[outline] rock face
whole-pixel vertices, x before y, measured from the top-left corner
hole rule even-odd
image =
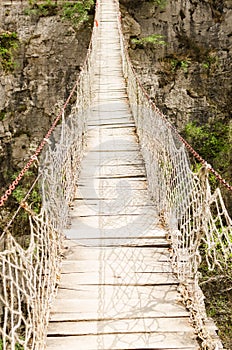
[[[0,182],[2,188],[9,180],[9,175],[21,168],[44,136],[56,114],[68,96],[77,77],[86,55],[91,33],[91,21],[87,22],[78,30],[68,21],[64,21],[57,15],[42,17],[25,14],[25,8],[21,4],[8,6],[0,4],[0,22],[2,31],[14,32],[18,33],[19,45],[15,54],[16,68],[13,73],[5,72],[1,69],[0,82]]]
[[[224,0],[144,0],[140,1],[134,0],[120,0],[123,17],[123,28],[128,41],[129,53],[133,64],[142,83],[157,105],[181,133],[185,130],[187,124],[193,123],[207,131],[209,135],[198,140],[201,145],[197,145],[197,137],[189,140],[201,155],[215,167],[228,181],[232,181],[232,148],[231,144],[232,130],[231,110],[232,106],[231,92],[232,44],[232,2]],[[132,43],[134,38],[139,39],[152,35],[159,35],[165,43],[158,41],[144,45]],[[231,196],[227,201],[231,203]]]
[[[123,23],[127,38],[138,37],[145,37],[155,33],[162,35],[167,45],[148,45],[144,48],[131,45],[130,54],[133,62],[143,82],[160,107],[180,129],[188,121],[199,117],[204,123],[211,118],[219,117],[223,118],[228,117],[231,109],[231,101],[229,97],[231,85],[229,73],[231,68],[232,7],[231,1],[208,1],[174,0],[164,1],[162,7],[155,5],[162,1],[131,1],[121,0],[124,17]],[[155,84],[150,84],[155,80]]]

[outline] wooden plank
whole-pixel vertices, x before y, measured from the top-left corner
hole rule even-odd
[[[149,198],[145,199],[138,195],[132,194],[129,192],[125,191],[125,193],[129,195],[128,196],[125,201],[125,199],[121,198],[120,200],[120,197],[116,199],[112,198],[110,199],[98,197],[99,196],[93,194],[91,198],[85,198],[82,196],[78,198],[75,198],[75,204],[88,205],[95,205],[99,208],[99,212],[107,214],[115,214],[117,215],[122,214],[127,206],[132,206],[130,207],[138,206],[143,207],[144,201],[149,206],[153,204],[153,203]],[[117,178],[122,181],[128,179],[125,177],[121,177],[123,178]],[[143,211],[141,214],[144,213]],[[109,176],[108,179],[110,179]],[[77,202],[79,201],[80,203]]]
[[[88,141],[88,149],[94,149],[95,152],[98,151],[110,152],[115,151],[125,151],[126,149],[129,151],[139,150],[139,148],[138,144],[133,144],[127,140],[123,140],[123,139],[118,137],[118,139],[115,138],[113,142],[110,137],[106,138],[105,137],[104,143],[102,140],[98,139],[92,139]]]
[[[132,144],[135,141],[137,141],[137,137],[135,134],[133,129],[132,128],[126,129],[128,128],[121,129],[123,128],[105,129],[101,129],[100,131],[95,128],[96,129],[91,129],[87,136],[87,140],[92,138],[101,137],[108,138],[112,141],[112,137],[119,139],[127,140],[132,141]],[[113,120],[111,118],[107,117],[106,118],[111,120]],[[105,118],[97,118],[102,120]],[[125,150],[126,151],[127,151],[126,147]]]
[[[128,239],[134,247],[134,241],[141,245],[143,241],[147,241],[146,245],[152,244],[152,241],[156,242],[163,241],[167,244],[166,237],[167,233],[163,230],[159,230],[155,227],[157,222],[152,217],[139,215],[130,216],[110,215],[104,215],[100,216],[92,216],[72,219],[72,227],[64,231],[67,238],[69,238],[75,241],[78,237],[79,239],[104,238],[109,238]]]
[[[83,179],[83,178],[79,180],[76,189],[80,191],[86,188],[88,189],[93,187],[93,181],[94,183],[94,187],[95,189],[102,188],[106,190],[111,190],[111,191],[116,188],[120,188],[126,190],[129,188],[134,191],[143,190],[147,190],[147,182],[145,176],[138,177],[138,176],[134,177],[130,176],[126,177],[127,181],[119,181],[117,177],[117,179],[111,178],[109,179],[105,178]],[[116,160],[121,164],[122,163],[123,163],[123,157],[121,160],[120,158]],[[124,160],[132,163],[134,161],[137,161],[133,159],[129,160]],[[98,159],[93,158],[93,160],[92,161],[97,163]],[[102,161],[100,158],[99,162],[103,162],[104,164],[104,158]],[[146,201],[145,201],[142,206],[146,206]],[[140,161],[138,158],[138,162]]]
[[[153,203],[150,198],[147,191],[147,183],[142,180],[145,176],[121,176],[115,177],[101,175],[92,178],[89,176],[82,179],[82,181],[76,189],[75,194],[74,201],[74,206],[81,203],[75,201],[79,201],[81,199],[87,200],[104,201],[113,201],[117,200],[117,202],[121,203],[122,207],[125,207],[125,203],[131,206],[136,206],[141,208],[150,207]],[[131,202],[131,198],[142,199],[140,198],[144,197],[144,202],[140,201],[140,204],[136,203],[132,204]],[[151,208],[149,213],[155,212],[155,207],[153,212]],[[137,181],[133,181],[134,180],[139,180]]]
[[[113,165],[99,164],[99,166],[94,166],[89,165],[89,166],[84,168],[82,172],[82,177],[92,177],[90,178],[97,177],[112,177],[117,178],[126,177],[137,176],[141,177],[146,175],[145,171],[144,166],[127,165],[122,166],[118,165]]]
[[[96,234],[100,237],[88,238],[83,237],[79,238],[75,232],[70,233],[70,231],[68,235],[66,232],[66,237],[71,238],[77,242],[81,245],[89,247],[90,246],[101,247],[120,247],[118,246],[131,247],[133,246],[138,247],[163,247],[167,248],[171,246],[168,244],[166,240],[156,239],[145,240],[141,239],[135,239],[128,237],[113,237],[113,238],[101,236],[102,235],[97,232]],[[110,232],[113,236],[115,236],[115,230],[112,231],[114,232]],[[107,230],[108,233],[110,229]]]
[[[128,151],[127,147],[128,143],[130,143],[132,147],[135,143],[136,146],[138,143],[138,139],[131,128],[129,130],[125,128],[124,129],[120,128],[119,129],[115,128],[113,129],[101,129],[101,131],[100,132],[95,129],[91,129],[91,133],[88,134],[86,140],[87,138],[87,150],[89,146],[88,144],[92,142],[94,139],[99,142],[99,138],[103,139],[105,143],[106,142],[112,142],[119,141],[125,146],[124,151]],[[112,120],[110,117],[109,121]]]
[[[157,333],[161,334],[170,332],[170,330],[173,332],[192,332],[193,331],[188,318],[184,317],[180,318],[172,318],[152,318],[126,319],[114,320],[115,319],[110,320],[88,321],[67,322],[61,325],[61,322],[54,322],[50,323],[48,331],[49,336],[55,335],[59,336],[66,335],[64,336],[83,335],[111,334],[142,333]]]
[[[163,303],[172,301],[173,303],[177,303],[180,297],[176,285],[164,285],[142,286],[137,286],[137,287],[126,285],[128,286],[100,286],[90,285],[74,286],[74,285],[70,288],[60,287],[57,294],[57,299],[72,299],[83,300],[83,302],[90,300],[99,300],[102,296],[102,291],[104,291],[104,297],[107,304],[112,301],[115,297],[115,295],[124,295],[128,299],[133,300],[133,305],[137,305],[141,298],[144,304],[149,304],[151,300],[159,302],[162,300]],[[145,318],[145,312],[143,316]]]
[[[72,350],[83,349],[87,350],[106,349],[114,350],[137,349],[150,349],[154,350],[169,349],[192,349],[197,350],[201,348],[193,341],[194,337],[194,334],[189,332],[170,332],[172,333],[160,334],[153,333],[149,334],[139,333],[129,334],[107,335],[98,335],[73,337],[69,336],[65,337],[48,337],[47,345],[47,349]]]
[[[84,247],[80,246],[77,242],[73,242],[70,240],[66,240],[64,243],[64,248],[63,252],[65,257],[71,260],[75,260],[79,261],[80,260],[97,259],[101,258],[107,259],[112,256],[117,256],[118,258],[121,256],[125,257],[126,255],[132,259],[142,259],[146,257],[154,259],[156,261],[170,261],[170,254],[167,248],[156,248],[124,247],[116,247],[112,248],[102,247]]]
[[[70,230],[78,229],[80,232],[88,227],[92,227],[102,231],[104,231],[104,224],[106,229],[107,227],[116,228],[125,228],[126,233],[120,232],[117,237],[123,236],[127,233],[132,232],[128,237],[140,238],[143,237],[149,237],[153,238],[158,237],[166,237],[167,233],[165,230],[162,230],[157,227],[158,220],[156,215],[155,217],[153,209],[149,214],[149,207],[143,206],[141,211],[137,214],[132,215],[121,215],[120,211],[119,209],[123,209],[124,205],[126,207],[127,202],[125,200],[124,203],[116,200],[118,198],[115,198],[114,205],[112,205],[112,213],[109,208],[111,201],[108,201],[108,206],[108,210],[105,210],[105,215],[103,210],[107,208],[102,207],[98,208],[103,211],[101,216],[97,215],[97,211],[95,216],[90,216],[79,218],[74,212],[71,217],[72,217],[72,225]],[[116,206],[121,204],[120,208]],[[130,227],[124,227],[128,225]],[[133,235],[133,229],[135,233]]]
[[[115,270],[115,274],[110,271],[105,271],[103,270],[96,273],[89,272],[85,273],[75,273],[63,274],[61,278],[60,287],[72,288],[72,286],[85,285],[89,284],[93,285],[97,285],[101,284],[106,285],[124,285],[143,286],[163,285],[178,284],[177,278],[171,273],[151,273],[153,272],[145,273],[133,273],[133,271],[126,271],[119,273]]]
[[[120,293],[114,296],[114,300],[106,300],[99,298],[99,300],[85,300],[87,301],[72,299],[65,300],[59,299],[53,304],[52,311],[50,315],[50,322],[73,321],[81,321],[115,319],[130,318],[134,319],[154,318],[161,318],[168,317],[172,318],[189,317],[189,314],[183,306],[173,302],[161,302],[157,300],[146,302],[140,299],[136,300],[127,298],[122,300],[123,295]],[[104,293],[104,288],[101,292]]]
[[[148,227],[137,226],[132,224],[131,226],[127,221],[119,223],[118,224],[113,222],[109,215],[109,222],[103,219],[102,223],[99,221],[99,226],[102,226],[102,228],[97,227],[90,224],[84,224],[79,220],[74,224],[72,228],[68,230],[64,230],[64,233],[67,238],[77,242],[81,245],[92,246],[99,246],[118,247],[122,246],[133,247],[169,247],[170,245],[167,241],[165,237],[163,237],[161,231],[153,230]],[[96,217],[91,216],[89,217],[84,217],[81,219],[92,219]],[[140,215],[136,217],[138,217],[137,221],[139,222]],[[106,218],[103,215],[102,218]],[[140,233],[141,237],[138,237]],[[97,221],[99,219],[97,216]]]
[[[83,164],[87,163],[91,161],[96,162],[105,162],[112,161],[117,162],[120,164],[124,164],[133,163],[137,161],[142,163],[143,161],[141,154],[136,151],[124,152],[126,151],[98,152],[93,152],[91,151],[84,155],[86,156],[84,157],[82,164]],[[82,179],[80,177],[77,183],[81,183]]]
[[[72,225],[69,229],[65,230],[66,236],[70,235],[69,239],[70,238],[75,239],[74,235],[76,231],[76,237],[83,238],[113,237],[135,239],[141,239],[145,238],[150,239],[165,238],[168,233],[164,230],[158,229],[157,226],[158,219],[153,215],[149,215],[146,211],[146,206],[143,212],[136,215],[120,215],[116,207],[114,210],[114,215],[111,215],[109,211],[100,216],[99,215],[91,216],[84,217],[72,216]],[[109,230],[114,230],[111,235]],[[116,234],[115,229],[118,229],[117,233]]]
[[[118,268],[124,264],[126,265],[128,271],[132,271],[135,273],[146,273],[151,272],[153,273],[158,272],[163,273],[172,272],[171,262],[157,262],[152,259],[135,260],[135,262],[129,258],[125,260],[121,258],[116,260],[112,257],[106,260],[97,259],[93,260],[91,258],[87,261],[65,260],[62,261],[62,274],[73,272],[73,273],[80,272],[78,273],[89,272],[98,272],[102,269],[109,269],[117,271]]]
[[[98,215],[98,217],[105,216],[106,214],[102,209],[100,202],[100,201],[94,203],[90,203],[90,201],[86,202],[86,200],[84,200],[85,203],[79,203],[82,201],[78,200],[78,205],[75,205],[72,209],[70,213],[71,220],[73,216],[77,216],[81,218],[84,217],[94,216]],[[124,211],[121,211],[120,215],[122,216],[133,215],[142,215],[145,211],[146,209],[146,214],[151,216],[152,215],[155,219],[157,215],[157,210],[151,205],[130,205],[130,204],[126,206]],[[110,215],[116,215],[119,213],[112,213]]]

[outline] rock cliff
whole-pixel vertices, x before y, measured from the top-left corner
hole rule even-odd
[[[11,5],[0,4],[0,33],[17,33],[17,48],[13,52],[15,65],[14,69],[6,70],[0,67],[0,162],[0,182],[2,189],[9,181],[10,177],[22,167],[38,145],[44,136],[56,114],[68,96],[77,77],[86,55],[91,34],[92,20],[93,16],[81,26],[77,27],[67,20],[63,20],[59,15],[38,16],[33,9],[28,8],[28,2]]]
[[[232,107],[231,92],[232,42],[232,2],[224,0],[146,0],[141,1],[133,0],[121,0],[121,8],[123,15],[123,27],[128,43],[130,57],[139,77],[158,107],[166,114],[169,119],[207,161],[213,165],[229,182],[232,178],[232,148],[231,144],[232,132],[231,107]]]

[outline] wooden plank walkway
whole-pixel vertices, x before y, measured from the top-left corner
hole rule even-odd
[[[72,211],[71,226],[66,232],[66,251],[57,298],[53,304],[47,338],[47,350],[57,349],[61,350],[132,349],[200,349],[195,334],[189,320],[189,314],[182,304],[178,302],[178,281],[172,272],[169,256],[169,245],[166,239],[166,232],[159,223],[156,210],[148,195],[146,174],[126,94],[126,88],[122,73],[121,61],[114,0],[104,0],[99,3],[101,18],[99,25],[98,59],[96,63],[96,72],[93,84],[96,95],[92,113],[88,121],[88,134],[86,151],[78,184],[74,206]]]

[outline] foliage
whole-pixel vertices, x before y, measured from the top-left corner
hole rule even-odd
[[[16,343],[15,346],[15,350],[24,350],[24,347],[18,343]],[[3,341],[1,337],[0,340],[0,350],[3,350]]]
[[[16,343],[15,348],[15,350],[24,350],[24,347],[18,343]]]
[[[181,62],[180,60],[180,64],[181,70],[182,68],[184,72],[187,73],[188,71],[189,64],[191,63],[191,60],[182,60]]]
[[[160,8],[162,10],[166,7],[167,3],[167,0],[151,0],[149,1],[155,4],[155,6],[156,6]]]
[[[3,121],[4,120],[6,116],[6,112],[3,110],[1,111],[0,112],[0,121]]]
[[[12,71],[15,67],[14,56],[14,52],[18,47],[18,37],[16,32],[1,32],[0,35],[0,66],[2,66],[3,70],[7,72]]]
[[[25,206],[26,206],[35,213],[39,213],[41,208],[41,202],[42,204],[40,188],[38,181],[29,194],[26,200],[25,197],[29,191],[37,176],[37,169],[32,169],[31,171],[27,171],[21,181],[12,193],[12,197],[11,195],[5,206],[5,213],[4,217],[0,221],[0,231],[4,230],[7,224],[10,220],[12,218],[12,214],[19,208],[19,204],[22,204],[25,199]],[[15,232],[15,236],[14,236],[21,245],[26,247],[26,242],[25,240],[27,235],[30,235],[29,217],[27,210],[21,209],[12,223],[10,230],[11,232]],[[14,174],[8,177],[12,181],[16,179],[18,174],[14,173]]]
[[[208,69],[208,70],[214,67],[215,69],[218,68],[219,63],[219,59],[217,55],[213,55],[211,52],[211,54],[209,53],[202,61],[202,66],[204,69]]]
[[[50,0],[45,0],[44,3],[37,3],[37,1],[35,0],[29,0],[30,7],[25,10],[25,14],[28,15],[34,15],[40,17],[52,16],[57,14],[58,7],[56,3],[54,1]]]
[[[137,45],[142,48],[145,47],[149,44],[151,44],[153,46],[162,46],[166,45],[166,42],[163,40],[164,36],[160,34],[154,34],[138,39],[135,38],[131,40],[132,43]]]
[[[213,317],[219,329],[219,335],[226,349],[232,349],[232,340],[231,336],[232,324],[232,281],[232,261],[228,261],[227,266],[223,268],[223,270],[216,266],[213,271],[209,271],[205,260],[203,257],[200,269],[201,274],[200,285],[203,291],[205,296],[205,300],[206,308],[208,316]]]
[[[12,193],[12,197],[20,204],[24,199],[31,185],[34,176],[33,172],[29,171],[27,171],[24,176],[25,177],[25,181],[22,185],[18,185]],[[28,199],[28,203],[35,213],[39,213],[41,206],[41,198],[38,186],[35,186],[30,194],[29,198]],[[13,181],[17,176],[15,173],[12,177]]]
[[[42,17],[58,15],[64,20],[68,20],[72,22],[72,24],[76,26],[80,25],[89,19],[89,12],[94,4],[94,0],[80,0],[76,2],[67,2],[65,1],[57,3],[57,1],[51,0],[45,0],[41,3],[36,0],[29,0],[30,7],[25,10],[25,14],[32,16],[36,16],[37,18]]]
[[[199,152],[203,158],[207,160],[211,165],[219,171],[223,173],[226,171],[230,164],[230,156],[232,152],[232,146],[230,140],[230,127],[222,121],[218,121],[210,124],[199,125],[195,122],[190,122],[186,124],[184,132],[184,136],[197,152]]]
[[[88,20],[88,13],[94,4],[94,0],[81,0],[83,1],[78,1],[74,3],[71,3],[67,2],[63,5],[62,14],[62,18],[65,19],[70,20],[74,25],[78,25],[83,23]]]
[[[176,72],[179,68],[183,70],[186,74],[188,71],[189,66],[191,63],[191,59],[187,57],[179,57],[175,56],[175,57],[169,59],[168,62],[170,64],[172,73],[173,72]]]

